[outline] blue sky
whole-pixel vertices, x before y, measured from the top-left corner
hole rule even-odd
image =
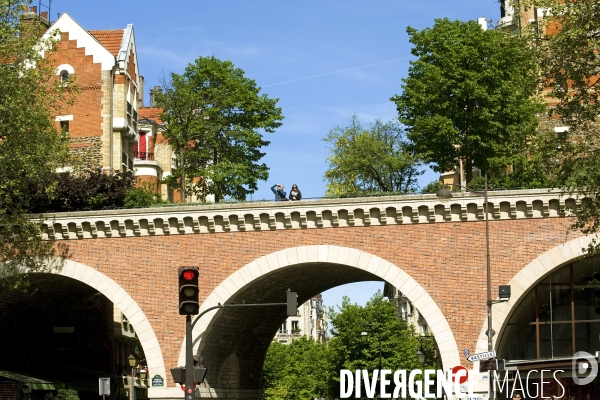
[[[183,2],[143,0],[52,0],[51,21],[56,20],[58,13],[67,12],[86,29],[119,29],[133,23],[137,47],[140,72],[146,80],[146,92],[171,72],[182,73],[186,65],[200,56],[211,56],[230,61],[258,84],[269,97],[276,98],[285,118],[282,127],[275,133],[265,135],[272,142],[265,150],[264,162],[271,168],[269,182],[259,182],[259,190],[253,195],[253,199],[273,199],[270,186],[281,182],[288,190],[293,183],[297,184],[305,198],[324,196],[325,188],[323,179],[328,151],[323,139],[333,127],[346,125],[354,112],[363,123],[371,123],[377,118],[387,121],[397,117],[395,106],[388,98],[400,92],[401,79],[407,75],[411,54],[406,29],[409,25],[418,29],[432,26],[435,18],[469,20],[484,16],[495,21],[499,19],[500,7],[497,0],[301,0],[192,0]],[[363,303],[378,289],[383,287],[383,283],[361,283],[332,289],[323,295],[326,305],[338,304],[343,294],[351,294],[352,301]],[[420,181],[421,187],[438,177],[429,169]]]

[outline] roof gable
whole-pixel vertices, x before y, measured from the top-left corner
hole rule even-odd
[[[123,28],[118,30],[93,30],[87,31],[91,34],[114,56],[117,57],[123,41],[124,32]]]
[[[60,17],[46,32],[43,37],[46,39],[54,37],[60,40],[60,33],[68,32],[70,40],[76,40],[77,48],[85,48],[85,55],[92,55],[94,63],[100,63],[102,70],[111,70],[114,66],[117,58],[94,36],[89,32],[84,29],[69,15],[65,12]]]

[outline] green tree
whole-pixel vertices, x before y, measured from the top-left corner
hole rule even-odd
[[[523,3],[525,7],[534,6],[546,10],[547,15],[542,26],[537,27],[530,33],[534,35],[533,39],[539,44],[540,56],[539,61],[545,82],[551,89],[549,95],[558,101],[551,111],[560,116],[570,127],[577,127],[596,120],[600,114],[600,33],[597,28],[600,20],[600,3],[594,0],[527,0]]]
[[[330,145],[330,153],[327,159],[328,167],[324,177],[327,182],[327,195],[355,195],[372,192],[391,192],[408,193],[416,191],[417,183],[417,178],[422,172],[418,171],[419,161],[408,148],[408,143],[400,125],[396,122],[383,123],[380,119],[365,127],[361,124],[356,115],[353,115],[348,126],[333,128],[324,140]]]
[[[427,163],[434,163],[434,170],[441,172],[452,170],[461,158],[466,161],[467,184],[472,178],[472,166],[492,173],[509,165],[519,166],[527,162],[527,144],[536,133],[538,125],[537,113],[543,110],[543,103],[535,96],[538,86],[538,74],[535,58],[536,52],[525,40],[499,30],[482,30],[480,25],[473,21],[465,22],[436,19],[433,27],[419,31],[411,27],[406,28],[413,46],[412,54],[418,58],[411,62],[408,77],[403,80],[402,93],[391,98],[397,105],[400,122],[406,126],[408,138],[413,142],[416,153]]]
[[[597,234],[600,227],[600,129],[598,117],[600,113],[600,34],[597,23],[600,19],[600,3],[594,0],[524,0],[521,7],[537,7],[546,11],[543,24],[528,32],[528,39],[538,44],[540,69],[550,98],[557,103],[549,107],[549,113],[561,119],[563,124],[569,127],[568,131],[559,133],[547,132],[545,161],[557,169],[554,185],[584,200],[580,206],[572,210],[577,216],[570,230],[579,230],[585,234]],[[595,240],[588,249],[589,253],[600,253],[600,243]]]
[[[419,364],[416,355],[421,346],[411,326],[405,321],[397,317],[394,303],[386,301],[382,294],[378,291],[364,307],[350,303],[349,297],[344,297],[342,304],[337,311],[330,307],[329,314],[332,337],[328,343],[335,374],[330,382],[330,394],[334,397],[339,397],[339,371],[344,368],[353,371],[359,369],[365,369],[370,370],[379,369],[379,344],[381,340],[381,364],[383,369],[398,370],[422,369],[423,365]],[[367,343],[361,342],[361,334],[365,330],[368,334]],[[430,360],[429,368],[435,368],[434,360]]]
[[[40,40],[44,27],[39,24],[22,24],[19,17],[27,1],[0,1],[0,10],[0,261],[6,261],[0,270],[0,278],[15,277],[15,272],[24,265],[31,271],[41,270],[44,266],[41,256],[52,254],[52,243],[42,241],[40,237],[40,222],[27,216],[33,198],[40,193],[53,193],[57,184],[56,168],[63,166],[68,154],[67,139],[56,130],[52,116],[60,114],[61,107],[69,103],[77,91],[76,85],[71,81],[67,86],[59,83],[48,60],[42,57],[39,49],[51,50],[54,40]],[[13,285],[19,282],[9,280]]]
[[[329,379],[332,370],[329,362],[328,349],[326,345],[303,336],[300,340],[295,340],[289,345],[274,342],[270,345],[263,368],[263,378],[264,398],[268,400],[278,400],[282,399],[293,400],[306,400],[310,398],[320,398],[327,393]]]
[[[280,108],[276,107],[277,99],[269,99],[266,94],[259,94],[260,90],[254,81],[244,76],[244,72],[229,61],[221,61],[214,57],[200,57],[188,65],[182,75],[172,73],[169,82],[165,82],[162,93],[156,93],[156,103],[165,110],[161,117],[165,124],[164,135],[174,149],[177,159],[177,167],[169,178],[169,185],[180,188],[183,201],[188,189],[200,198],[213,194],[217,202],[227,196],[240,200],[257,190],[257,181],[268,179],[268,167],[259,161],[264,155],[260,149],[270,143],[263,139],[262,132],[272,132],[281,125],[282,116]]]

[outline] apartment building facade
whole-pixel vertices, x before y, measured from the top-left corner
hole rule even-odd
[[[318,294],[298,307],[298,314],[295,316],[290,316],[283,322],[273,340],[283,344],[288,344],[295,340],[305,336],[322,343],[326,342],[328,338],[327,330],[328,330],[325,307],[323,303],[322,295]]]

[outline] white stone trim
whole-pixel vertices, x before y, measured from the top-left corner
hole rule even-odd
[[[436,338],[442,358],[443,368],[446,370],[460,364],[459,351],[452,331],[445,317],[438,306],[421,285],[398,267],[374,255],[355,249],[329,245],[313,245],[288,248],[261,257],[249,263],[232,274],[213,290],[200,307],[201,312],[220,303],[224,304],[241,289],[253,281],[278,269],[283,268],[305,262],[327,262],[344,265],[353,268],[365,269],[396,287],[421,311],[423,316],[431,327],[432,333]],[[193,336],[196,341],[193,352],[197,352],[202,337],[212,319],[217,311],[206,314],[200,319],[193,330]],[[182,342],[178,365],[185,365],[185,337]],[[376,265],[385,265],[385,268],[375,268]],[[349,258],[347,254],[355,254]]]
[[[60,73],[64,70],[65,70],[71,75],[75,73],[74,68],[69,64],[62,64],[58,66],[55,71],[55,75],[60,75]]]
[[[146,355],[149,370],[154,374],[162,375],[166,380],[166,371],[163,357],[161,349],[155,333],[150,323],[142,310],[133,299],[120,285],[107,276],[88,266],[78,262],[66,259],[54,259],[50,263],[48,272],[54,274],[71,278],[79,281],[95,289],[106,297],[118,307],[127,317],[136,332]]]
[[[73,115],[60,115],[62,116],[57,116],[55,117],[55,121],[59,122],[62,121],[72,121],[73,119]]]
[[[111,70],[115,64],[115,57],[92,35],[75,21],[68,13],[64,12],[54,23],[43,36],[44,39],[55,38],[60,40],[61,34],[68,32],[70,40],[76,40],[77,48],[85,48],[85,55],[92,55],[94,63],[101,63],[101,70]]]
[[[140,160],[134,160],[134,164],[135,174],[136,177],[143,176],[158,177],[158,173],[157,168],[135,165],[135,162]],[[146,160],[141,160],[144,161]]]
[[[263,202],[232,204],[198,205],[122,210],[115,210],[46,214],[42,238],[51,240],[62,239],[77,239],[118,236],[122,237],[164,235],[164,229],[154,229],[155,226],[170,226],[169,220],[176,219],[178,226],[190,225],[188,229],[171,230],[169,234],[211,234],[221,232],[300,229],[334,229],[340,227],[361,227],[375,225],[424,224],[455,222],[484,221],[483,198],[469,193],[456,193],[449,202],[441,202],[433,195],[395,196],[369,198],[304,200],[299,202]],[[580,202],[579,198],[548,189],[489,192],[490,211],[489,216],[491,220],[502,220],[565,217],[566,202]],[[112,231],[111,222],[124,227],[125,221],[129,221],[136,229]],[[557,262],[562,262],[563,256],[560,252],[547,255]],[[363,260],[357,260],[363,268],[368,268]],[[80,233],[70,235],[70,231]]]
[[[507,319],[514,307],[519,305],[521,301],[527,293],[550,273],[559,269],[585,255],[585,249],[591,242],[594,238],[599,240],[600,236],[586,236],[576,238],[557,246],[542,254],[533,260],[516,274],[509,283],[511,286],[511,299],[507,302],[493,305],[492,316],[492,329],[496,331],[494,338],[494,348],[497,349],[498,339],[501,335],[508,321]],[[487,315],[482,313],[483,322],[476,346],[475,353],[487,351]],[[483,305],[486,299],[482,299]]]

